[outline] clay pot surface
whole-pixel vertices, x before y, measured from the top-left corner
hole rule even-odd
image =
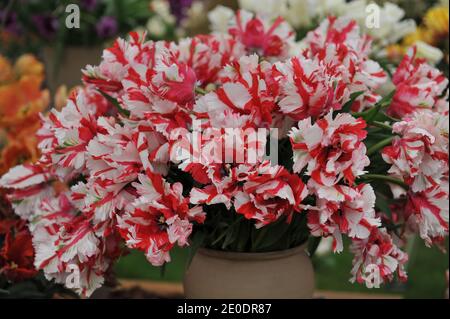
[[[282,251],[263,253],[239,253],[218,251],[200,248],[196,253],[185,275],[184,282],[184,290],[186,298],[193,299],[299,299],[312,298],[314,290],[314,270],[310,259],[305,250],[305,245]]]

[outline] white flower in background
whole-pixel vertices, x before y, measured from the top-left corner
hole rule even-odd
[[[320,17],[324,17],[328,15],[333,15],[340,16],[345,13],[346,1],[344,0],[318,0],[314,1],[315,2],[317,15]]]
[[[389,44],[396,43],[406,35],[415,31],[416,27],[416,23],[412,19],[402,20],[406,14],[403,9],[393,3],[386,2],[383,7],[379,6],[379,27],[368,27],[366,24],[366,20],[370,12],[366,11],[368,5],[372,3],[366,0],[356,0],[346,4],[343,16],[356,20],[364,32],[370,35],[374,40],[374,46],[383,47]]]
[[[397,5],[387,1],[383,6],[379,6],[379,27],[367,27],[366,22],[371,12],[367,7],[374,1],[362,0],[355,0],[347,3],[345,0],[239,0],[239,4],[241,8],[258,14],[267,18],[274,18],[278,16],[284,17],[295,29],[312,27],[315,20],[322,19],[328,15],[332,15],[356,20],[364,33],[370,34],[374,41],[374,52],[380,51],[389,44],[397,43],[400,39],[416,30],[416,24],[414,20],[410,19],[404,19],[405,15],[405,11]],[[222,8],[222,21],[226,22],[228,20]],[[213,14],[218,17],[217,13]]]
[[[438,48],[432,46],[422,41],[416,41],[415,45],[417,49],[417,56],[420,57],[424,58],[431,64],[437,65],[442,59],[444,56],[443,52]]]
[[[234,16],[234,11],[227,7],[218,5],[215,9],[214,9],[208,13],[208,17],[210,24],[211,30],[215,32],[226,33],[228,29],[229,25],[229,23]]]
[[[285,0],[239,0],[239,8],[256,13],[261,16],[270,18],[280,16],[284,16],[287,12],[287,6],[289,1]]]
[[[285,17],[288,22],[295,28],[304,27],[310,26],[312,24],[312,20],[316,15],[316,6],[318,5],[313,2],[315,1],[301,0],[288,0],[289,6]]]
[[[205,15],[206,7],[205,9],[205,4],[201,1],[194,1],[191,6],[187,9],[186,16],[181,22],[182,30],[186,27],[193,27],[200,26],[204,23],[206,22]]]
[[[273,18],[280,16],[284,17],[294,28],[308,27],[312,25],[313,19],[317,17],[324,17],[328,15],[340,15],[343,13],[345,5],[345,0],[239,0],[239,4],[240,8],[256,13],[264,17]]]
[[[146,27],[149,33],[149,35],[157,37],[162,37],[165,33],[167,29],[163,19],[161,16],[156,15],[148,20]]]
[[[160,0],[153,0],[150,5],[155,14],[160,17],[163,21],[169,24],[175,24],[176,19],[171,13],[169,3],[168,1]]]
[[[287,0],[288,4],[287,6],[286,17],[287,21],[291,23],[295,28],[304,27],[310,27],[315,20],[324,18],[329,15],[340,16],[346,12],[346,5],[345,0]]]

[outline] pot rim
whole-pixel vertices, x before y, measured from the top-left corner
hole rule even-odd
[[[267,252],[233,252],[217,250],[206,248],[199,248],[197,253],[211,257],[220,259],[237,260],[265,260],[285,258],[299,253],[304,252],[308,255],[306,251],[307,242],[298,246],[291,248],[283,250]]]

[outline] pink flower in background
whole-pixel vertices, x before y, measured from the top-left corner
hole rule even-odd
[[[143,60],[148,60],[149,49],[143,45],[143,37],[140,37],[138,33],[134,32],[131,32],[129,41],[120,38],[116,39],[111,47],[107,48],[103,51],[102,60],[98,66],[87,65],[83,71],[82,69],[83,76],[82,78],[84,83],[89,86],[90,85],[97,88],[103,92],[115,97],[123,95],[123,86],[122,82],[128,73],[128,69]],[[146,54],[140,53],[145,50]]]
[[[406,273],[404,267],[408,259],[407,254],[398,248],[393,242],[391,237],[387,232],[385,228],[373,228],[370,236],[364,239],[354,239],[350,248],[354,254],[352,274],[351,282],[365,283],[370,288],[379,288],[381,283],[392,280],[396,272],[399,280],[407,280]]]
[[[248,219],[254,219],[256,222],[255,226],[258,228],[275,221],[283,215],[288,217],[288,221],[291,218],[293,213],[302,211],[302,202],[308,194],[306,186],[297,175],[290,174],[286,169],[280,166],[275,166],[271,167],[269,161],[255,167],[255,173],[248,176],[243,185],[242,190],[236,193],[234,203],[235,208],[238,213],[243,215]]]
[[[45,40],[50,40],[54,38],[59,28],[59,23],[58,18],[52,15],[52,13],[46,13],[42,14],[38,14],[31,16],[31,20],[35,27],[37,31],[38,35],[42,36]]]
[[[309,117],[316,118],[322,117],[331,110],[340,110],[345,102],[349,99],[349,92],[345,83],[339,77],[330,73],[331,71],[317,59],[308,59],[300,56],[292,58],[279,70],[285,76],[281,81],[282,92],[279,104],[281,112],[290,116],[295,120],[301,120]]]
[[[91,225],[88,214],[77,214],[64,197],[65,195],[44,201],[36,213],[40,220],[32,227],[33,245],[36,251],[35,262],[36,269],[43,269],[47,279],[55,279],[55,282],[67,285],[81,294],[89,296],[92,292],[103,284],[105,274],[109,269],[112,263],[119,255],[117,239],[114,235],[102,234]]]
[[[287,56],[291,44],[294,39],[294,33],[291,27],[283,18],[279,17],[272,23],[244,10],[240,10],[236,14],[232,21],[232,25],[227,31],[245,46],[248,53],[257,53],[260,55],[270,58],[281,58]]]
[[[323,21],[318,28],[308,33],[304,41],[307,48],[303,54],[311,59],[316,58],[326,67],[329,75],[333,75],[336,79],[345,83],[347,89],[349,94],[355,93],[359,94],[351,106],[352,111],[359,112],[373,105],[381,99],[381,96],[375,92],[381,85],[387,81],[387,74],[378,63],[370,59],[371,47],[371,43],[370,38],[366,35],[361,35],[359,27],[355,21],[344,18],[330,17]]]
[[[407,203],[405,209],[405,218],[410,227],[415,229],[418,228],[420,237],[425,240],[426,245],[430,246],[434,243],[441,244],[444,240],[445,236],[448,236],[449,228],[449,199],[448,180],[440,182],[442,183],[425,191],[415,193],[410,191],[407,196]]]
[[[178,58],[195,71],[196,77],[200,86],[205,87],[206,85],[215,83],[219,81],[220,74],[224,66],[232,63],[245,55],[245,48],[240,42],[235,40],[229,35],[224,34],[222,35],[199,35],[192,38],[182,39],[176,48],[177,54],[180,54]]]
[[[396,87],[395,95],[388,111],[392,115],[401,119],[407,115],[412,113],[417,110],[424,109],[434,109],[436,104],[440,99],[448,85],[448,80],[443,73],[428,64],[425,59],[416,58],[416,48],[413,48],[404,58],[396,70],[392,80]],[[447,110],[448,108],[448,100],[447,102]]]
[[[222,76],[223,85],[213,92],[209,93],[198,99],[194,107],[194,111],[202,118],[208,118],[211,126],[216,127],[244,127],[248,126],[255,127],[270,127],[272,122],[272,114],[275,110],[277,96],[273,94],[271,84],[277,80],[272,78],[271,67],[270,63],[265,63],[259,64],[257,55],[241,57],[237,62],[227,66],[223,71]]]
[[[35,210],[40,204],[43,199],[54,196],[54,191],[49,185],[49,181],[54,177],[48,168],[43,165],[37,164],[23,164],[15,167],[9,170],[8,174],[3,175],[0,181],[0,186],[10,190],[6,197],[12,203],[15,213],[23,219],[28,220],[32,219]]]
[[[175,244],[182,246],[188,245],[187,239],[192,231],[192,221],[203,223],[205,216],[200,207],[189,208],[189,198],[183,197],[183,187],[181,183],[169,184],[159,175],[153,174],[148,170],[146,175],[139,175],[139,183],[132,183],[136,189],[138,197],[122,216],[118,217],[118,228],[120,233],[125,240],[128,247],[140,249],[145,252],[147,258],[153,265],[158,266],[170,260],[169,252]]]
[[[50,135],[55,136],[54,144],[44,151],[44,155],[49,155],[53,164],[76,170],[83,170],[86,164],[85,161],[88,143],[93,139],[99,129],[97,126],[97,117],[105,114],[108,109],[108,102],[97,92],[86,89],[83,89],[78,91],[70,98],[65,108],[60,111],[53,110],[48,117],[49,121],[49,126],[47,126]]]
[[[82,0],[80,1],[82,8],[83,8],[90,12],[94,11],[98,4],[98,0]]]
[[[382,152],[383,159],[388,163],[392,165],[388,172],[392,175],[403,179],[411,188],[413,192],[420,192],[432,187],[441,185],[443,179],[448,179],[448,173],[449,169],[448,162],[448,117],[442,116],[441,114],[428,111],[420,111],[406,117],[404,121],[395,123],[393,127],[394,132],[401,136],[395,137],[391,146],[384,148]]]
[[[153,90],[157,94],[163,99],[174,102],[181,106],[192,105],[194,101],[196,81],[197,82],[195,71],[186,64],[168,60],[161,59],[156,64],[154,70],[155,74],[152,80]]]
[[[307,169],[305,174],[311,177],[317,184],[325,186],[332,186],[343,180],[352,185],[356,177],[364,174],[364,168],[369,165],[369,158],[365,155],[366,148],[362,141],[366,138],[367,132],[365,129],[367,123],[362,119],[356,119],[349,114],[342,113],[337,115],[333,120],[332,116],[332,111],[312,125],[311,118],[304,119],[298,123],[298,128],[293,128],[289,134],[294,154],[294,164],[293,168],[294,172],[299,173],[306,167]]]
[[[342,235],[345,234],[351,238],[366,239],[370,234],[373,228],[378,228],[381,224],[380,219],[375,216],[375,194],[371,186],[367,184],[359,184],[355,189],[347,186],[338,186],[332,187],[325,192],[321,188],[318,197],[316,206],[308,211],[308,226],[313,236],[333,236],[333,250],[340,253],[343,249]],[[312,192],[318,191],[313,186]],[[334,191],[339,196],[333,196]]]

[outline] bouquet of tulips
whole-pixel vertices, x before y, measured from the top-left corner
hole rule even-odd
[[[332,237],[334,252],[344,250],[343,236],[349,238],[354,256],[350,279],[374,288],[397,277],[406,279],[404,266],[409,258],[400,246],[408,234],[417,232],[427,245],[440,245],[448,232],[448,79],[410,50],[396,70],[385,70],[371,58],[371,38],[361,33],[357,23],[351,19],[329,17],[304,37],[304,50],[294,56],[290,55],[296,34],[283,18],[269,19],[244,11],[237,11],[228,20],[226,32],[219,32],[182,39],[178,43],[145,41],[145,34],[131,33],[129,39],[118,39],[104,53],[99,66],[87,66],[82,72],[85,86],[72,95],[62,111],[54,110],[44,117],[38,134],[42,156],[37,162],[14,167],[0,179],[0,185],[7,189],[16,214],[28,221],[35,251],[35,266],[48,277],[87,296],[103,284],[105,275],[126,248],[142,250],[152,266],[160,266],[170,261],[170,252],[176,246],[204,247],[236,252],[263,252],[281,250],[304,244],[309,238]]]

